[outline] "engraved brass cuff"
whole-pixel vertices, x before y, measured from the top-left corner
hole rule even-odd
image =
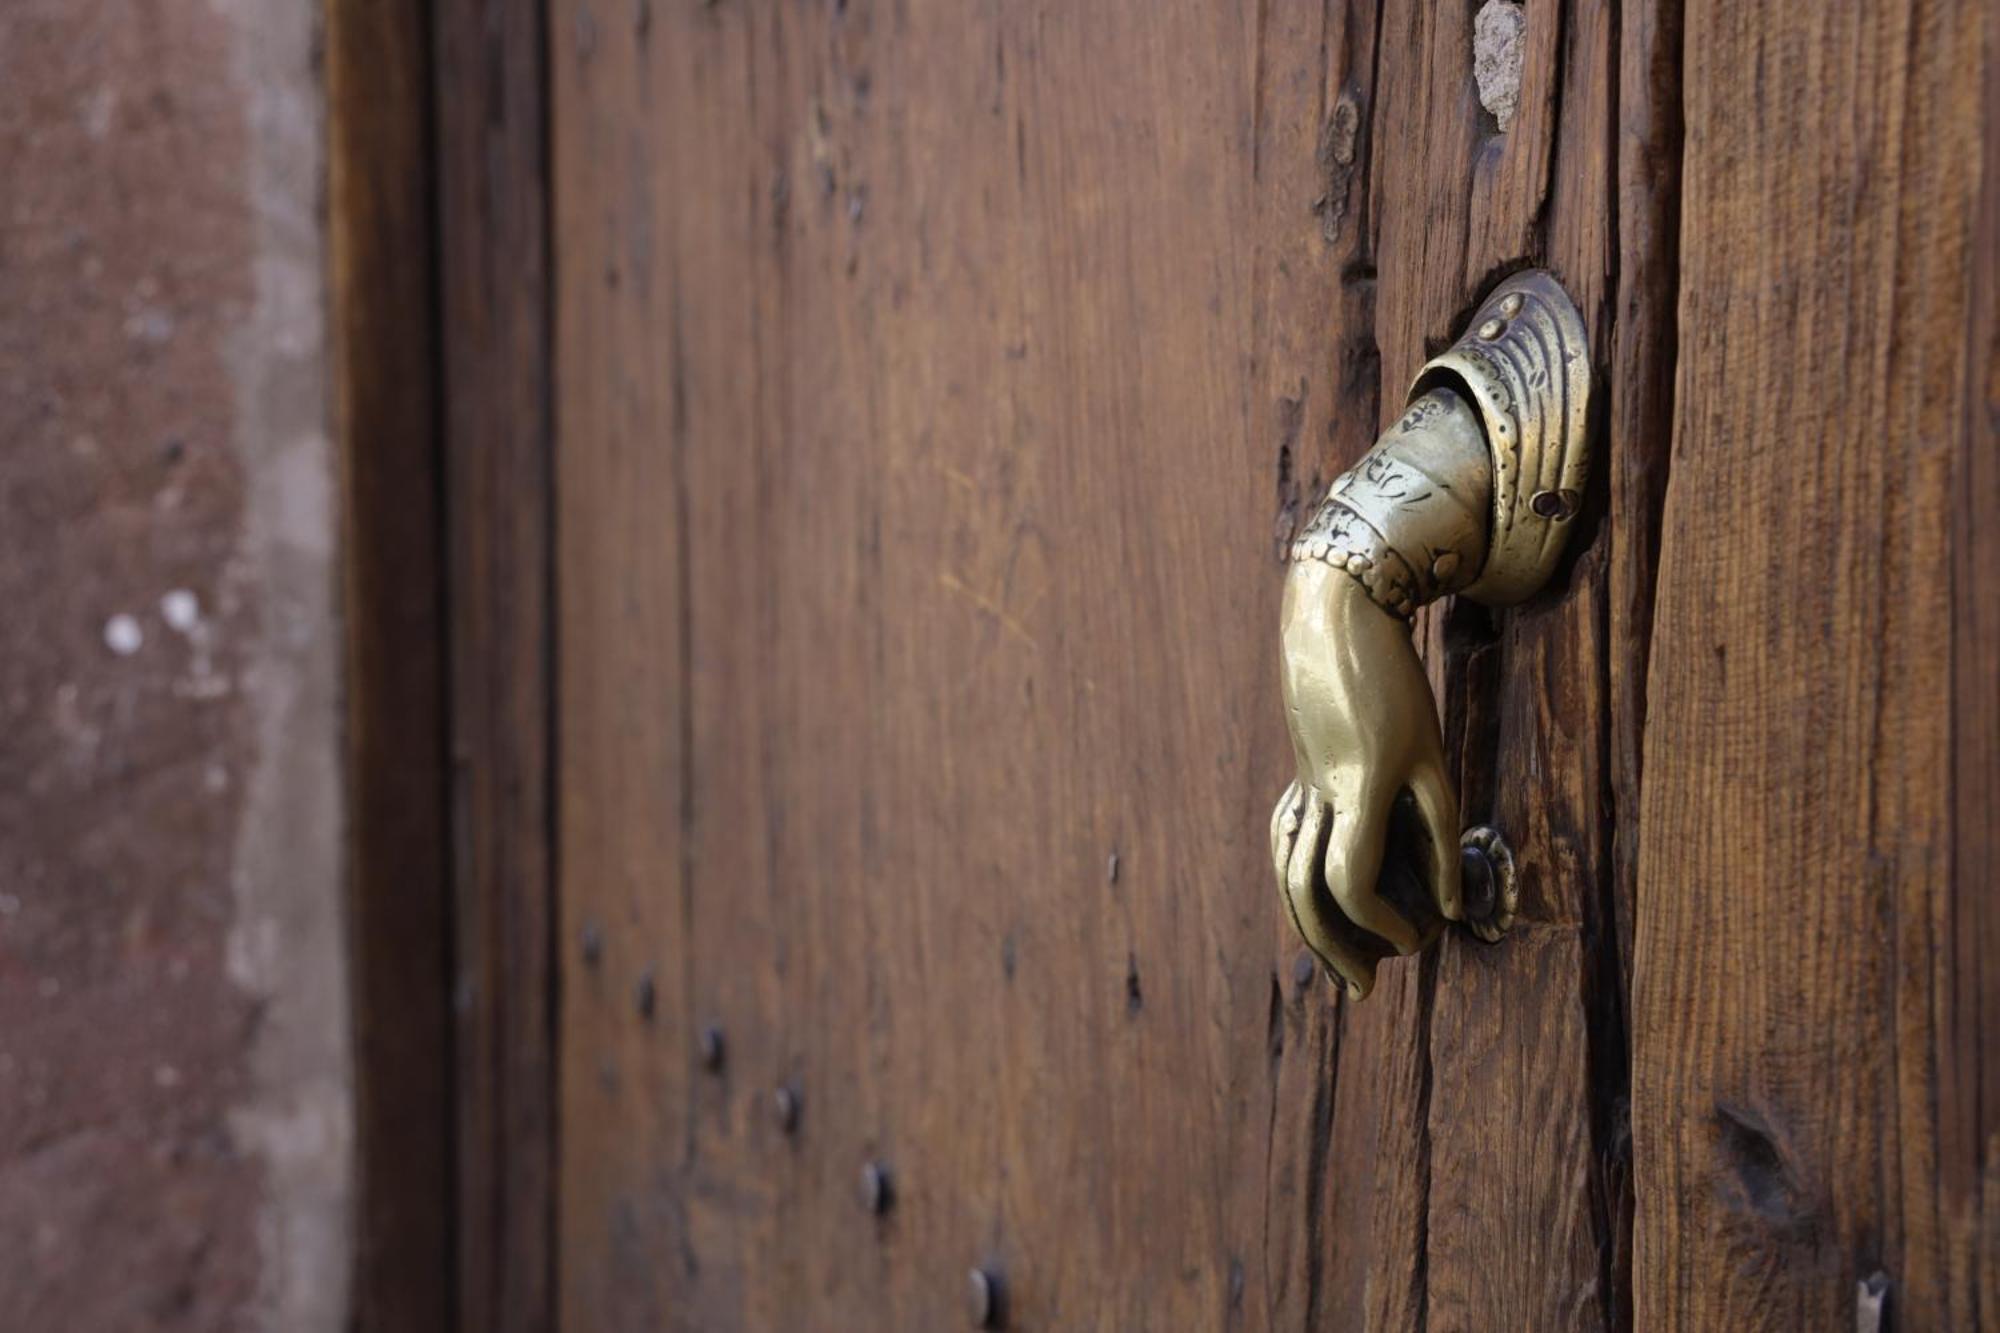
[[[1406,622],[1417,607],[1471,583],[1486,562],[1491,469],[1482,425],[1467,399],[1450,389],[1436,388],[1421,395],[1357,465],[1335,481],[1326,498],[1293,545],[1292,558],[1324,560],[1358,579],[1376,604]]]
[[[1560,286],[1538,270],[1506,280],[1481,309],[1464,338],[1421,368],[1406,413],[1355,466],[1335,480],[1322,504],[1291,546],[1292,559],[1319,559],[1344,569],[1361,581],[1376,605],[1407,621],[1419,607],[1447,593],[1461,593],[1492,606],[1523,601],[1547,581],[1576,516],[1588,468],[1585,409],[1589,390],[1589,368],[1582,321]]]

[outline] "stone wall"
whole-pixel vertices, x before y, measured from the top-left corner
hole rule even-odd
[[[352,1107],[342,933],[338,467],[328,430],[320,95],[313,0],[10,0],[0,11],[0,532],[0,1210],[0,1328],[333,1328],[345,1321],[350,1249]]]

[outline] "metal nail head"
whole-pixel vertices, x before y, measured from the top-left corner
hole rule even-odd
[[[860,1199],[865,1210],[871,1214],[879,1216],[887,1212],[893,1201],[893,1184],[887,1164],[880,1161],[870,1161],[864,1165],[860,1178]]]
[[[1004,1295],[998,1275],[979,1266],[969,1270],[967,1284],[967,1313],[971,1326],[978,1329],[996,1329],[1002,1327],[1004,1319],[1003,1302]]]
[[[1462,845],[1460,849],[1464,910],[1468,920],[1482,922],[1491,918],[1498,903],[1498,890],[1495,872],[1491,861],[1483,849],[1474,845]]]
[[[1479,938],[1489,943],[1497,942],[1512,927],[1519,909],[1519,885],[1513,853],[1504,835],[1489,825],[1474,825],[1461,834],[1461,880],[1465,925]]]
[[[698,1035],[698,1052],[702,1068],[711,1072],[719,1071],[723,1067],[726,1051],[724,1032],[719,1026],[709,1025],[703,1027]]]

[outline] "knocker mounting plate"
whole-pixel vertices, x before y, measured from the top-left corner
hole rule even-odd
[[[1580,507],[1590,463],[1587,418],[1591,381],[1587,341],[1580,314],[1551,274],[1533,269],[1502,281],[1474,316],[1466,335],[1420,370],[1410,395],[1414,402],[1432,387],[1464,387],[1477,408],[1488,437],[1493,501],[1486,566],[1462,594],[1491,605],[1509,605],[1524,600],[1545,584],[1560,556]]]

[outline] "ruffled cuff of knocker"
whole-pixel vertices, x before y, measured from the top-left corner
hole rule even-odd
[[[1290,555],[1294,563],[1311,560],[1325,563],[1353,577],[1379,607],[1402,620],[1410,621],[1417,606],[1430,599],[1409,562],[1370,522],[1330,495],[1292,544]]]

